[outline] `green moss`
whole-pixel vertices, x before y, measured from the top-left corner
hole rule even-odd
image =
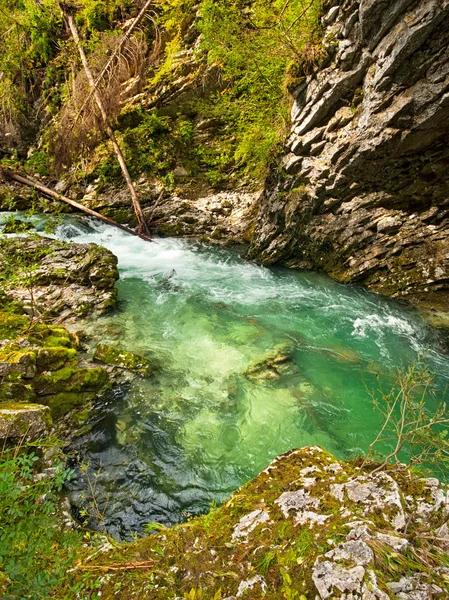
[[[127,223],[131,227],[135,227],[137,224],[137,220],[135,214],[131,210],[119,208],[109,207],[100,210],[99,213],[120,223]]]
[[[40,347],[54,348],[58,347],[71,348],[76,348],[76,338],[64,328],[42,324],[34,324],[27,337],[30,342]]]
[[[50,407],[52,417],[56,420],[59,419],[75,408],[88,404],[95,399],[96,394],[92,392],[62,392],[43,398],[41,401]],[[82,420],[78,423],[82,425]],[[76,416],[74,422],[76,425]]]
[[[80,410],[75,412],[71,417],[72,422],[78,427],[85,425],[90,415],[91,410],[90,406],[83,408]]]
[[[47,347],[37,350],[36,362],[37,368],[41,371],[54,371],[66,367],[73,367],[77,365],[77,352],[74,348],[60,347]]]
[[[111,365],[145,376],[150,376],[152,369],[152,363],[147,359],[130,352],[109,346],[105,344],[98,344],[95,351],[94,360],[99,361],[106,364]]]
[[[102,368],[86,369],[81,369],[73,367],[64,367],[53,372],[47,372],[37,376],[34,382],[34,388],[38,394],[44,396],[65,393],[93,392],[97,393],[102,392],[109,382],[109,376],[106,370]]]
[[[20,381],[3,381],[0,387],[0,402],[9,402],[13,401],[31,402],[35,400],[36,396],[33,387],[29,384],[25,384]]]
[[[4,312],[0,312],[0,339],[15,339],[20,336],[24,334],[28,328],[30,323],[28,318],[21,315],[8,313]]]

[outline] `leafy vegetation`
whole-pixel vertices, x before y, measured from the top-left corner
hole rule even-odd
[[[271,153],[285,135],[289,119],[290,98],[286,92],[289,73],[304,71],[319,59],[321,50],[319,21],[321,2],[306,0],[274,0],[256,0],[252,3],[237,1],[232,2],[207,0],[201,3],[199,11],[199,29],[202,34],[201,49],[207,53],[207,62],[218,69],[223,80],[222,88],[209,99],[209,116],[221,117],[232,129],[236,139],[234,146],[234,160],[237,165],[246,165],[247,170],[255,170],[258,175],[263,175]]]
[[[57,463],[51,473],[43,477],[36,477],[36,466],[40,458],[32,452],[27,452],[22,448],[20,452],[16,450],[3,451],[0,462],[0,595],[6,600],[17,598],[25,598],[42,600],[52,597],[52,592],[67,576],[67,570],[73,566],[83,540],[80,532],[67,529],[61,526],[57,516],[58,495],[64,483],[71,475],[61,462]]]
[[[270,158],[287,131],[290,100],[286,90],[291,79],[305,72],[321,58],[319,17],[322,0],[261,0],[203,1],[157,0],[153,26],[145,29],[144,36],[153,55],[147,57],[147,94],[169,86],[181,75],[191,81],[193,92],[171,104],[167,113],[164,106],[142,110],[140,122],[124,129],[121,124],[128,108],[120,113],[116,127],[122,134],[127,156],[134,178],[143,173],[164,178],[166,183],[171,183],[171,172],[180,160],[192,177],[202,176],[210,185],[223,185],[227,178],[249,175],[260,179],[265,173]],[[32,154],[25,165],[28,171],[46,175],[57,165],[67,167],[85,153],[90,153],[102,138],[94,112],[82,109],[86,91],[76,52],[66,32],[59,4],[56,0],[16,0],[12,3],[0,0],[0,10],[3,16],[0,32],[6,51],[0,58],[0,109],[3,131],[9,135],[24,123],[38,125],[45,111],[53,116],[57,125],[56,130],[51,126],[40,142],[39,152]],[[133,3],[123,0],[104,2],[81,0],[76,3],[76,21],[94,71],[99,73],[122,31],[121,26],[133,12]],[[136,74],[143,64],[139,53],[146,48],[145,41],[136,39],[126,60],[115,65],[115,76],[109,78],[104,87],[112,118],[118,115],[120,90],[109,93],[110,82],[114,80],[119,83]],[[118,171],[109,158],[108,144],[98,149],[94,163],[94,174],[104,180],[116,179]],[[212,122],[212,133],[206,141],[194,137],[194,127],[200,120]],[[184,72],[190,59],[193,45],[195,54],[191,72]],[[156,61],[158,42],[163,37],[163,54]],[[187,50],[190,57],[185,65],[181,57]]]
[[[436,401],[432,394],[432,387],[435,377],[422,362],[416,362],[404,370],[398,370],[396,379],[390,390],[385,391],[380,388],[371,394],[374,406],[381,414],[383,419],[381,428],[368,449],[366,461],[373,459],[380,461],[377,470],[381,470],[391,463],[401,469],[409,467],[417,467],[422,470],[429,469],[434,473],[439,471],[446,480],[449,469],[449,448],[448,431],[449,417],[445,400]],[[378,448],[382,448],[382,452],[378,452]]]
[[[33,141],[43,121],[48,123],[48,114],[54,117],[72,94],[73,75],[77,68],[76,52],[66,33],[60,3],[56,0],[0,0],[0,37],[4,51],[0,54],[0,124],[1,134],[11,148],[24,138],[30,145]],[[118,23],[126,19],[133,8],[133,3],[127,0],[109,0],[103,3],[92,0],[82,0],[76,3],[78,25],[86,40],[87,50],[93,52],[103,45],[108,32],[118,35]],[[42,174],[47,174],[46,156],[48,140],[40,149],[38,164],[27,165]],[[105,51],[109,48],[106,42]]]

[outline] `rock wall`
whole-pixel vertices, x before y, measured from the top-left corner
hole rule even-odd
[[[339,281],[363,283],[376,291],[445,309],[449,308],[449,224],[448,217],[449,149],[447,143],[449,128],[449,0],[331,0],[324,4],[324,42],[329,57],[315,73],[303,77],[294,91],[291,134],[281,164],[272,169],[262,201],[249,257],[268,263],[282,262],[288,266],[324,270]]]

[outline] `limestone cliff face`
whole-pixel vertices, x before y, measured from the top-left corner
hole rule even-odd
[[[250,256],[268,263],[281,262],[294,267],[322,269],[341,281],[362,283],[386,294],[447,308],[449,297],[449,151],[449,0],[331,0],[325,4],[324,42],[329,55],[325,64],[313,74],[304,77],[294,92],[292,131],[281,165],[271,171],[262,201]]]

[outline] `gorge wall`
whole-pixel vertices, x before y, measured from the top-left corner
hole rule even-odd
[[[449,126],[449,0],[331,0],[325,4],[323,22],[325,26],[324,43],[329,55],[323,66],[300,80],[294,92],[291,133],[281,163],[272,168],[262,199],[250,254],[251,258],[268,263],[283,263],[292,267],[322,269],[340,281],[361,283],[376,291],[445,309],[449,308],[449,152],[447,141]]]

